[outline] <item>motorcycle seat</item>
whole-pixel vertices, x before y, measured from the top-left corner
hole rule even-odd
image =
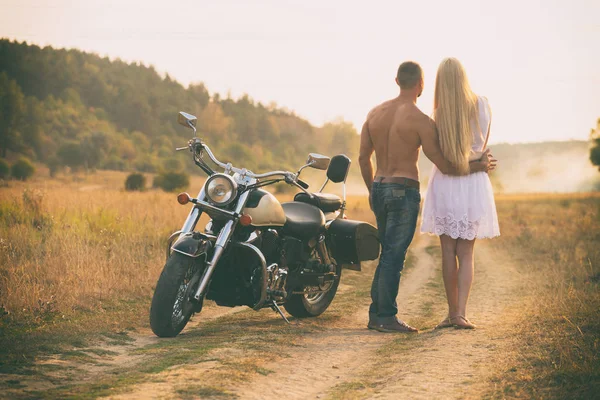
[[[325,213],[334,212],[340,209],[342,205],[342,201],[340,197],[336,195],[332,194],[320,193],[313,193],[311,196],[303,192],[299,192],[294,198],[295,201],[310,204],[320,209]]]
[[[315,206],[300,202],[288,202],[282,204],[283,209],[286,216],[286,222],[283,228],[284,234],[301,239],[309,239],[324,231],[326,221],[323,212]]]

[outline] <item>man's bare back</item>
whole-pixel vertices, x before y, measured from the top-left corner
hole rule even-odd
[[[418,181],[419,173],[417,165],[421,143],[419,131],[423,125],[429,123],[429,118],[418,109],[414,102],[399,97],[393,100],[387,101],[376,107],[370,112],[365,123],[365,130],[367,131],[376,155],[377,166],[375,175],[383,177],[404,177]]]

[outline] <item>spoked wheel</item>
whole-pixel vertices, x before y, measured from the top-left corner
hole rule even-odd
[[[153,331],[158,337],[174,337],[183,329],[194,312],[199,312],[202,305],[190,300],[197,286],[200,276],[201,260],[191,258],[174,252],[170,255],[157,283],[152,302],[150,313],[150,324]]]
[[[312,293],[304,294],[304,298],[305,298],[307,303],[312,304],[316,304],[320,302],[327,294],[331,289],[332,284],[333,286],[333,281],[329,281],[326,285],[313,287],[309,287],[308,289],[317,291],[318,290],[322,292],[316,293]]]
[[[284,305],[285,310],[295,317],[299,318],[314,317],[323,313],[329,306],[335,297],[340,280],[342,269],[340,265],[336,265],[336,277],[333,281],[329,281],[320,286],[306,287],[305,290],[315,293],[293,294]]]

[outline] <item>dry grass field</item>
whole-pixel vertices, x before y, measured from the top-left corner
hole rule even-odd
[[[435,332],[430,329],[445,313],[437,239],[426,236],[416,237],[400,292],[403,317],[422,328],[423,333],[414,337],[375,334],[365,329],[372,264],[363,273],[345,272],[340,292],[329,311],[315,320],[285,326],[273,313],[209,307],[177,339],[157,341],[148,330],[148,310],[153,288],[164,262],[166,236],[180,227],[190,208],[177,205],[175,195],[158,191],[124,192],[125,173],[101,172],[85,176],[62,175],[53,180],[41,174],[30,182],[7,182],[0,189],[0,397],[47,398],[114,396],[192,398],[230,397],[249,398],[272,398],[283,395],[271,387],[283,383],[288,398],[391,398],[400,389],[418,398],[592,398],[600,396],[600,194],[586,194],[499,196],[497,201],[502,237],[477,245],[476,279],[471,305],[475,320],[483,327],[473,332]],[[373,222],[366,197],[353,197],[349,203],[349,217]],[[189,191],[194,195],[203,180],[194,177]],[[276,363],[290,359],[294,369]],[[305,380],[296,377],[298,367]]]

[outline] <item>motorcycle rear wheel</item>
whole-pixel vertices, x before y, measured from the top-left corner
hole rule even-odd
[[[181,332],[194,312],[200,312],[201,304],[192,303],[189,299],[198,283],[200,264],[200,260],[192,258],[173,252],[168,259],[156,285],[150,309],[150,323],[152,331],[159,337],[175,337]]]
[[[334,281],[329,289],[325,292],[311,295],[309,294],[293,294],[284,305],[285,310],[294,317],[301,318],[315,317],[320,315],[326,311],[336,295],[341,277],[342,268],[338,265],[336,268],[336,273],[337,277]]]

